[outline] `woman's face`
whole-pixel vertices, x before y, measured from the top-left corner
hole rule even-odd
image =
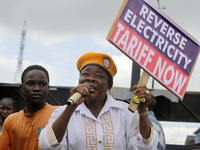
[[[14,105],[13,107],[13,102],[9,100],[4,100],[1,102],[0,109],[0,115],[2,120],[4,121],[8,116],[14,112],[14,107],[13,109]]]
[[[90,89],[90,93],[88,97],[87,96],[87,100],[92,101],[95,99],[95,101],[100,100],[105,100],[106,91],[109,89],[108,81],[108,77],[106,73],[101,67],[93,65],[89,65],[82,69],[82,70],[80,74],[79,83],[85,83],[85,82],[90,84],[91,88]]]

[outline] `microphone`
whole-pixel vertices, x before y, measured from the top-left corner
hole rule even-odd
[[[75,92],[67,101],[67,103],[66,101],[67,106],[71,106],[75,104],[75,103],[84,95],[78,92]],[[83,84],[89,92],[90,89],[90,84],[86,83],[83,83]]]

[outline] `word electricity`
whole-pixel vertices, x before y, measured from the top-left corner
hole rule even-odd
[[[153,24],[154,29],[150,26],[145,26],[145,23],[141,18],[137,24],[135,24],[137,17],[137,15],[132,12],[129,8],[124,18],[125,21],[130,24],[131,27],[136,29],[137,32],[142,33],[145,38],[149,40],[150,44],[154,42],[156,47],[164,53],[179,65],[183,60],[184,66],[183,64],[183,69],[187,69],[188,64],[192,62],[192,61],[188,56],[184,54],[181,50],[184,50],[184,46],[186,45],[187,39],[178,32],[177,32],[170,26],[164,21],[161,19],[159,20],[157,15],[152,11],[148,9],[144,4],[139,14],[144,19],[150,24]],[[128,42],[128,38],[135,38],[133,37],[129,37],[129,33],[131,33],[127,30],[122,37],[118,42],[118,44],[124,44],[123,50],[124,48],[125,50],[128,45],[127,50],[134,48],[135,44],[134,41],[129,42],[129,44],[126,42]],[[118,30],[117,34],[114,40],[115,41],[120,32],[120,31],[124,30],[123,26],[120,24],[118,24]],[[155,30],[153,30],[158,28],[160,26],[159,33]],[[169,44],[170,42],[165,39],[169,39],[173,44]],[[167,38],[163,38],[164,35]]]
[[[143,5],[140,10],[139,14],[134,14],[134,12],[127,8],[122,20],[119,19],[110,39],[120,50],[149,73],[167,88],[181,98],[185,91],[186,86],[189,79],[189,74],[185,72],[187,72],[187,67],[193,60],[188,57],[184,52],[185,48],[187,44],[187,39],[180,33],[161,18],[160,18],[150,9],[147,6]]]

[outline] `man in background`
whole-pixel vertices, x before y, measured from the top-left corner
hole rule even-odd
[[[22,110],[16,113],[11,114],[5,119],[4,123],[0,137],[0,150],[39,150],[38,141],[39,136],[40,132],[45,126],[47,124],[51,114],[59,106],[53,106],[44,101],[45,100],[49,91],[49,75],[47,71],[44,67],[37,65],[33,65],[26,68],[22,74],[21,81],[20,89],[24,95],[26,103],[26,107]]]
[[[164,132],[162,126],[155,116],[155,115],[153,111],[155,107],[157,102],[155,97],[152,94],[151,99],[147,104],[148,112],[148,116],[151,124],[153,128],[153,129],[157,131],[159,135],[159,141],[157,146],[157,150],[166,150],[165,137]]]

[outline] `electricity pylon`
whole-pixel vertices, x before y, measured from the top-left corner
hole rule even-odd
[[[24,21],[24,22],[21,35],[20,50],[18,58],[18,62],[16,71],[14,81],[14,83],[20,83],[20,79],[22,72],[23,55],[25,42],[26,30],[26,21]]]

